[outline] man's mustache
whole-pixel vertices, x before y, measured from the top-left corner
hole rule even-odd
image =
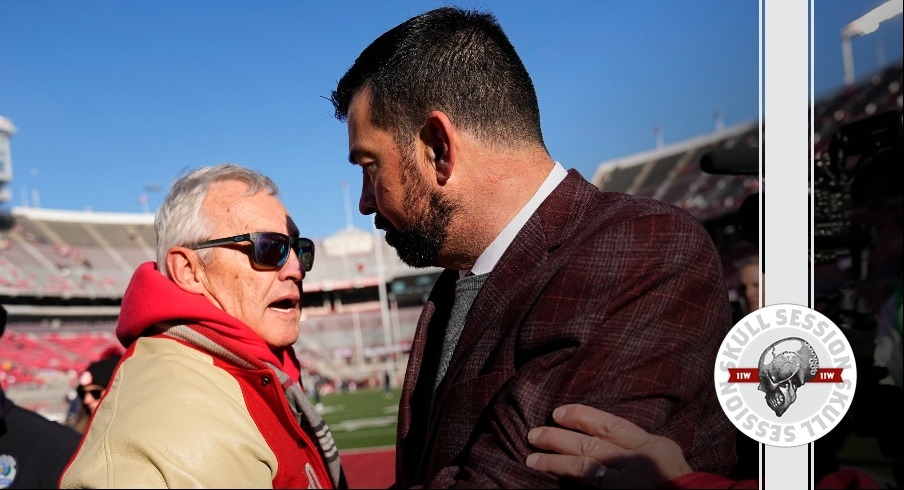
[[[378,213],[374,217],[374,222],[375,226],[379,229],[388,230],[394,230],[394,228],[390,221]]]

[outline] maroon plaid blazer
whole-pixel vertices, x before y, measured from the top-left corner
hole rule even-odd
[[[532,427],[552,424],[552,409],[566,403],[583,403],[623,416],[649,431],[676,440],[694,470],[726,474],[734,463],[734,428],[718,405],[712,375],[718,348],[731,325],[728,298],[718,255],[708,235],[695,219],[676,208],[657,201],[600,191],[573,170],[530,218],[492,272],[473,305],[446,374],[431,406],[432,389],[458,272],[447,270],[438,278],[422,314],[414,337],[399,410],[396,481],[398,487],[555,487],[569,483],[525,466],[525,458],[533,451],[525,436]]]

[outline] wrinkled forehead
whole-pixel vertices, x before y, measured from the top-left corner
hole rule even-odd
[[[262,190],[251,196],[246,195],[248,185],[239,181],[225,181],[213,184],[203,204],[202,209],[216,232],[238,234],[256,231],[273,231],[291,235],[298,235],[298,229],[285,207],[279,199],[266,190]]]

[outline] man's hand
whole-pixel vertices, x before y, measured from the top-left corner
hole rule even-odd
[[[526,463],[529,467],[604,488],[652,488],[693,471],[688,465],[677,443],[667,438],[650,434],[629,421],[611,414],[588,406],[575,404],[562,406],[553,411],[553,420],[565,428],[539,427],[532,429],[528,434],[528,442],[537,448],[554,452],[559,454],[535,453],[528,456]]]

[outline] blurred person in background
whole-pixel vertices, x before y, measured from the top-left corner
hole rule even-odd
[[[867,395],[870,399],[870,407],[864,411],[863,419],[871,421],[872,430],[877,436],[883,456],[894,460],[894,477],[898,488],[904,487],[904,442],[901,437],[902,426],[900,415],[904,406],[904,365],[902,365],[902,337],[902,302],[902,272],[899,264],[898,269],[898,278],[893,287],[892,293],[883,302],[877,314],[877,324],[875,338],[874,363],[876,367],[878,382],[871,386]]]
[[[738,295],[741,299],[741,309],[734,314],[733,323],[737,324],[747,315],[759,309],[761,305],[760,300],[761,296],[760,263],[757,254],[742,259],[735,263],[735,269]],[[759,459],[760,443],[735,428],[736,432],[735,444],[737,456],[737,461],[728,477],[737,480],[745,480],[757,477],[759,469]]]
[[[413,17],[381,35],[362,52],[331,93],[337,119],[347,122],[350,162],[362,169],[361,213],[375,215],[374,222],[403,261],[414,267],[438,266],[447,269],[438,277],[418,323],[403,386],[399,410],[396,486],[549,487],[561,484],[556,477],[526,468],[528,430],[541,424],[559,403],[581,402],[632,416],[639,426],[678,440],[693,467],[726,474],[734,462],[734,430],[718,404],[711,375],[719,345],[731,326],[728,295],[715,246],[703,227],[689,214],[660,201],[601,191],[578,173],[551,159],[542,137],[537,96],[528,72],[494,15],[444,7]]]
[[[742,260],[736,266],[737,273],[738,291],[740,297],[743,298],[745,308],[744,315],[754,312],[760,308],[760,304],[761,290],[759,260],[757,256],[753,256]]]
[[[95,411],[103,395],[106,391],[115,369],[122,356],[118,352],[106,355],[102,355],[100,359],[91,363],[79,376],[76,390],[77,412],[67,417],[69,425],[80,433],[84,433],[87,428],[88,422]]]
[[[383,375],[383,396],[386,398],[390,398],[392,395],[392,378],[391,374],[389,370],[386,370]]]
[[[19,407],[6,397],[5,393],[0,386],[0,488],[57,488],[60,475],[78,446],[80,439],[79,434],[70,428],[47,419],[36,413]],[[6,309],[0,304],[0,339],[5,331],[7,315]]]
[[[899,279],[893,287],[893,291],[882,304],[877,315],[877,326],[875,338],[875,350],[874,355],[875,365],[887,369],[887,375],[880,383],[897,387],[900,390],[904,389],[904,365],[902,351],[902,306],[902,284],[899,271]]]
[[[330,431],[300,387],[300,364],[293,349],[299,333],[302,281],[314,263],[313,241],[299,237],[299,230],[277,196],[277,187],[269,178],[244,167],[226,164],[201,168],[176,180],[156,214],[157,262],[139,265],[124,295],[116,333],[126,351],[94,415],[80,447],[61,479],[61,487],[157,488],[161,487],[272,488],[330,488],[347,486]]]

